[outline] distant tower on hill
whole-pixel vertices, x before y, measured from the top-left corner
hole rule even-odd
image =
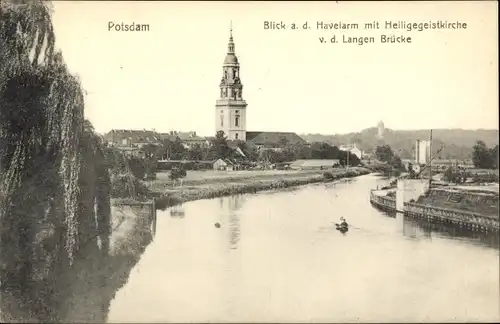
[[[377,124],[378,132],[378,138],[381,139],[384,137],[384,125],[383,121],[379,121],[378,126]]]

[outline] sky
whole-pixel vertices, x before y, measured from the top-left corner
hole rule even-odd
[[[79,77],[86,92],[85,114],[99,133],[114,129],[154,129],[158,131],[193,131],[206,136],[215,134],[215,102],[218,98],[223,61],[226,53],[231,20],[243,87],[243,96],[247,103],[247,131],[281,131],[330,134],[356,132],[369,127],[375,127],[380,120],[390,129],[458,128],[471,129],[483,128],[498,129],[498,5],[496,1],[465,2],[279,2],[177,2],[143,1],[111,2],[57,1],[53,3],[53,22],[56,35],[56,46],[61,50],[71,72]],[[384,29],[385,20],[410,22],[459,21],[467,23],[467,29],[456,30],[394,31]],[[120,32],[107,30],[110,22],[148,24],[148,32]],[[316,30],[317,21],[359,23],[359,30]],[[410,35],[413,43],[399,44],[379,43],[382,34]],[[374,36],[377,43],[361,45],[342,43],[342,36]],[[282,21],[289,26],[286,30],[264,30],[264,21]],[[379,21],[382,28],[376,30],[364,30],[364,23]],[[311,29],[290,30],[290,24],[295,21],[300,27],[307,21]],[[332,44],[329,40],[335,33],[338,43]],[[324,37],[329,41],[322,44],[318,37]]]

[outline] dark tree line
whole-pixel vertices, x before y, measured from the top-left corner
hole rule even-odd
[[[375,150],[375,155],[378,160],[382,162],[386,163],[394,168],[394,169],[399,170],[403,169],[403,165],[400,157],[393,152],[390,146],[386,145],[380,145],[382,146],[377,146]]]
[[[472,159],[475,167],[483,169],[498,169],[499,152],[498,151],[498,144],[492,148],[488,148],[483,141],[477,141],[473,148]]]
[[[195,145],[189,149],[184,147],[180,141],[174,141],[164,140],[162,146],[150,146],[143,148],[148,156],[155,157],[156,159],[187,160],[197,161],[204,160],[213,160],[219,158],[229,158],[254,162],[276,163],[285,162],[290,162],[299,159],[339,159],[341,165],[346,165],[348,161],[350,165],[358,165],[362,161],[354,154],[341,151],[338,147],[324,143],[313,143],[310,145],[292,145],[284,138],[280,140],[278,149],[266,149],[260,150],[252,144],[238,141],[237,146],[245,156],[242,156],[233,146],[229,146],[224,132],[218,131],[208,147],[203,147],[199,145]]]

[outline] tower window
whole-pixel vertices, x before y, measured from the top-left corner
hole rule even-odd
[[[238,127],[239,127],[239,116],[236,116],[235,119],[235,126]]]
[[[240,134],[236,133],[235,135],[235,139],[238,139],[238,135]]]
[[[222,128],[223,126],[223,115],[220,116],[220,122]]]
[[[224,73],[224,78],[227,79],[227,70],[225,70]]]

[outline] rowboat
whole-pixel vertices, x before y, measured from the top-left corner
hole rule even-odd
[[[334,224],[336,225],[336,229],[340,231],[342,233],[346,233],[348,230],[348,226],[347,224],[343,225],[345,224]]]

